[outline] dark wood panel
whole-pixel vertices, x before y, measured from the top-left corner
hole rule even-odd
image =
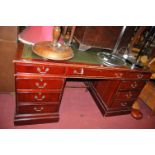
[[[99,81],[95,81],[93,85],[93,86],[101,100],[107,104],[105,105],[109,105],[112,97],[114,96],[118,86],[120,82],[119,80],[114,80],[116,81],[112,80],[97,80]]]
[[[118,37],[120,33],[122,27],[120,26],[87,26],[81,27],[77,26],[75,30],[75,32],[74,37],[79,40],[78,41],[79,43],[84,44],[90,46],[97,47],[108,48],[112,49],[116,43]]]
[[[76,28],[74,34],[78,40],[81,40],[82,36],[83,37],[85,30],[85,26],[76,26]]]

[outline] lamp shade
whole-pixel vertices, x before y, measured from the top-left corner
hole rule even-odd
[[[54,26],[29,26],[25,28],[18,36],[18,40],[25,44],[33,45],[34,44],[38,42],[45,41],[52,41],[53,39],[53,30]]]

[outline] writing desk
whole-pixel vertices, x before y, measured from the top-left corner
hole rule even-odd
[[[66,61],[53,61],[41,58],[33,53],[30,46],[26,46],[19,44],[16,57],[14,61],[15,67],[15,74],[16,96],[16,106],[15,119],[14,121],[15,125],[33,124],[40,123],[54,122],[59,121],[59,109],[61,105],[61,101],[65,85],[66,79],[70,78],[79,79],[85,79],[87,87],[97,104],[104,116],[107,116],[130,113],[133,102],[135,101],[149,78],[150,78],[151,74],[148,69],[130,69],[130,67],[108,67],[102,64],[97,58],[97,51],[81,52],[75,49],[73,49],[75,55],[73,59]]]

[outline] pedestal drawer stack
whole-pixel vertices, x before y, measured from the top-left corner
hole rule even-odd
[[[123,74],[125,76],[119,79],[113,79],[109,80],[109,79],[95,81],[92,85],[90,91],[97,102],[101,110],[105,116],[106,116],[129,113],[131,110],[132,105],[139,95],[141,91],[145,85],[147,81],[148,81],[151,74],[148,72],[144,73],[140,72],[128,72]]]
[[[131,109],[132,104],[137,98],[140,93],[146,82],[147,81],[141,80],[142,81],[138,80],[125,80],[121,81],[117,91],[115,95],[113,97],[112,102],[110,106],[110,108],[115,109]]]
[[[126,75],[124,81],[123,79],[121,80],[117,90],[113,97],[112,102],[111,100],[110,108],[113,109],[119,110],[123,109],[130,110],[132,106],[132,105],[139,95],[141,91],[145,85],[146,83],[149,79],[151,74],[149,73],[135,72],[126,73]]]
[[[15,63],[15,69],[16,75],[15,73],[16,91],[16,106],[15,123],[16,125],[21,124],[28,124],[50,122],[58,121],[59,119],[59,109],[63,91],[65,81],[63,77],[65,73],[65,68],[63,67],[59,68],[59,66],[43,65],[38,64],[20,63]],[[61,75],[61,77],[58,76]]]

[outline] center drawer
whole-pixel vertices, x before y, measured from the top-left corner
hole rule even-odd
[[[113,70],[110,71],[105,69],[92,68],[88,68],[74,67],[68,67],[66,71],[66,73],[68,76],[79,77],[94,77],[98,78],[96,77],[109,78],[123,78],[125,74],[124,73],[124,72]]]
[[[58,78],[49,78],[51,79],[45,78],[25,78],[27,77],[23,78],[18,78],[17,76],[16,81],[16,88],[19,89],[62,89],[64,84],[64,79]]]
[[[17,97],[17,101],[20,102],[60,102],[61,98],[61,96],[62,96],[60,92],[44,93],[36,93],[22,92],[23,93],[18,92],[16,95]]]

